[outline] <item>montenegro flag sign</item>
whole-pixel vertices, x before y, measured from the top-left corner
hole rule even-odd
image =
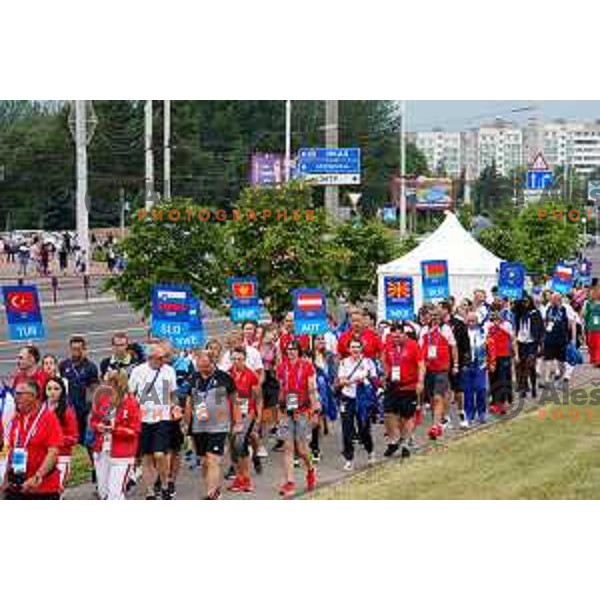
[[[230,314],[232,322],[241,322],[247,320],[259,321],[261,314],[261,309],[258,294],[258,285],[257,278],[253,276],[247,276],[245,277],[233,277],[229,279],[229,285],[231,300],[231,309]]]

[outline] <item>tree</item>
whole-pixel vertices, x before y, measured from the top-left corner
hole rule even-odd
[[[228,220],[225,229],[225,261],[227,273],[234,276],[255,275],[258,281],[259,292],[272,316],[278,319],[291,309],[291,290],[300,287],[322,287],[328,290],[334,289],[335,273],[339,263],[346,255],[331,243],[331,226],[323,208],[317,207],[312,196],[311,188],[299,182],[293,182],[288,185],[269,188],[245,188],[237,205],[243,216],[253,210],[258,217],[256,220]],[[288,216],[292,216],[294,210],[298,210],[301,216],[299,220],[276,219],[276,211],[287,210]],[[306,219],[306,210],[314,210],[314,220]],[[265,220],[261,218],[263,211],[271,211],[272,217]]]
[[[190,200],[174,200],[157,204],[154,211],[155,219],[150,216],[142,219],[133,217],[129,234],[119,245],[119,250],[126,258],[126,268],[122,274],[108,279],[106,289],[113,290],[119,299],[129,302],[134,309],[142,311],[148,316],[151,309],[151,290],[155,283],[189,283],[193,291],[200,299],[214,309],[221,309],[226,293],[225,269],[223,252],[224,248],[224,227],[213,221],[206,222],[197,218],[187,219],[185,210],[190,209],[195,216],[203,206],[195,204]],[[170,221],[167,216],[170,210],[178,210],[182,217],[177,221]]]
[[[484,168],[474,187],[475,195],[475,213],[478,214],[485,210],[492,214],[497,210],[512,206],[511,200],[513,192],[513,182],[508,178],[502,176],[497,170],[495,163]]]

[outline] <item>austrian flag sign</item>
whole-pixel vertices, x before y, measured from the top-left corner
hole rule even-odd
[[[309,334],[307,335],[317,335],[325,333],[328,329],[327,322],[326,296],[323,290],[316,288],[302,288],[293,290],[294,324],[294,333],[297,335]]]
[[[6,286],[2,288],[7,318],[9,339],[13,341],[20,341],[41,340],[45,338],[45,330],[36,286]]]

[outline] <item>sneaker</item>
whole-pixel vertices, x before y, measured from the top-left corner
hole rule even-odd
[[[407,444],[408,448],[413,450],[417,448],[417,444],[414,436],[412,434],[409,439]]]
[[[227,472],[225,476],[225,480],[229,480],[228,481],[232,480],[236,478],[236,474],[235,469],[233,465],[231,465]]]
[[[264,444],[261,444],[258,449],[256,455],[257,457],[262,458],[267,458],[268,456],[268,452]]]
[[[459,423],[461,429],[468,429],[470,425],[468,420],[465,418],[460,421],[460,425]]]
[[[258,475],[262,474],[263,470],[261,459],[260,459],[258,454],[252,457],[253,466],[256,473]]]
[[[438,424],[435,424],[430,427],[427,433],[429,438],[432,440],[435,440],[443,435],[443,429],[442,425]]]
[[[300,461],[298,457],[294,457],[294,462],[293,460],[294,468],[296,468],[300,467]]]
[[[321,459],[321,457],[320,450],[316,450],[316,449],[311,451],[312,459],[313,462],[315,463],[319,463]]]
[[[314,490],[316,486],[317,482],[317,474],[316,469],[313,467],[307,471],[306,478],[306,491],[310,492]]]
[[[285,444],[284,440],[278,439],[272,449],[273,452],[279,452],[283,451],[283,448]]]
[[[354,466],[353,461],[349,460],[346,460],[343,466],[343,470],[346,471],[352,471],[354,470]]]
[[[148,491],[145,498],[147,500],[155,500],[157,499],[155,494],[153,493],[155,492]]]
[[[501,414],[501,410],[499,406],[496,404],[491,404],[488,411],[495,415],[497,415]]]
[[[126,486],[125,493],[128,494],[136,487],[137,483],[136,479],[130,478],[129,478],[126,484]]]
[[[395,444],[388,444],[388,445],[384,453],[384,457],[388,458],[393,456],[398,450],[399,448],[399,444],[397,443],[393,443]]]
[[[245,479],[239,476],[236,476],[232,483],[226,488],[230,491],[236,493],[244,491]]]
[[[411,453],[409,449],[406,445],[403,445],[401,451],[401,455],[402,459],[406,459],[410,457],[411,455]]]
[[[168,487],[166,487],[161,489],[161,500],[171,500],[172,498]]]
[[[376,460],[376,457],[375,452],[370,452],[368,455],[367,462],[370,466],[371,465],[375,464]]]
[[[161,485],[160,477],[157,477],[157,478],[154,483],[153,488],[154,492],[156,496],[160,495],[162,486]]]
[[[175,499],[177,494],[176,493],[175,482],[171,481],[170,481],[167,486],[168,492],[170,496],[170,499]]]
[[[291,498],[295,493],[295,483],[293,482],[287,482],[283,484],[282,484],[279,489],[279,494],[285,498]]]
[[[250,493],[254,492],[255,489],[252,481],[249,476],[243,483],[241,491],[245,493]]]
[[[211,493],[206,495],[203,499],[206,500],[218,500],[221,496],[221,491],[219,487],[218,487]]]

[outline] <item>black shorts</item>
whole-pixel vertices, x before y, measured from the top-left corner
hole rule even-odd
[[[271,374],[267,374],[262,385],[263,405],[266,408],[273,408],[278,406],[279,402],[280,386],[278,381]]]
[[[462,386],[461,381],[460,371],[456,372],[450,371],[449,375],[449,379],[450,389],[454,392],[462,392],[463,390]]]
[[[547,342],[544,346],[543,357],[546,360],[557,360],[560,362],[566,362],[566,344],[547,344]]]
[[[162,421],[155,423],[142,423],[142,426],[140,442],[141,454],[145,455],[157,453],[164,453],[168,452],[170,448],[171,428],[172,421]]]
[[[393,414],[405,419],[409,419],[413,418],[416,412],[417,404],[417,395],[415,390],[395,390],[392,386],[386,390],[384,401],[384,414]]]
[[[199,433],[193,433],[192,436],[197,455],[202,457],[209,453],[220,456],[224,455],[225,445],[229,434],[226,432],[211,433],[207,432],[201,432]]]
[[[172,420],[168,422],[170,426],[169,443],[169,450],[176,453],[180,452],[184,442],[184,435],[181,428],[181,420]]]

